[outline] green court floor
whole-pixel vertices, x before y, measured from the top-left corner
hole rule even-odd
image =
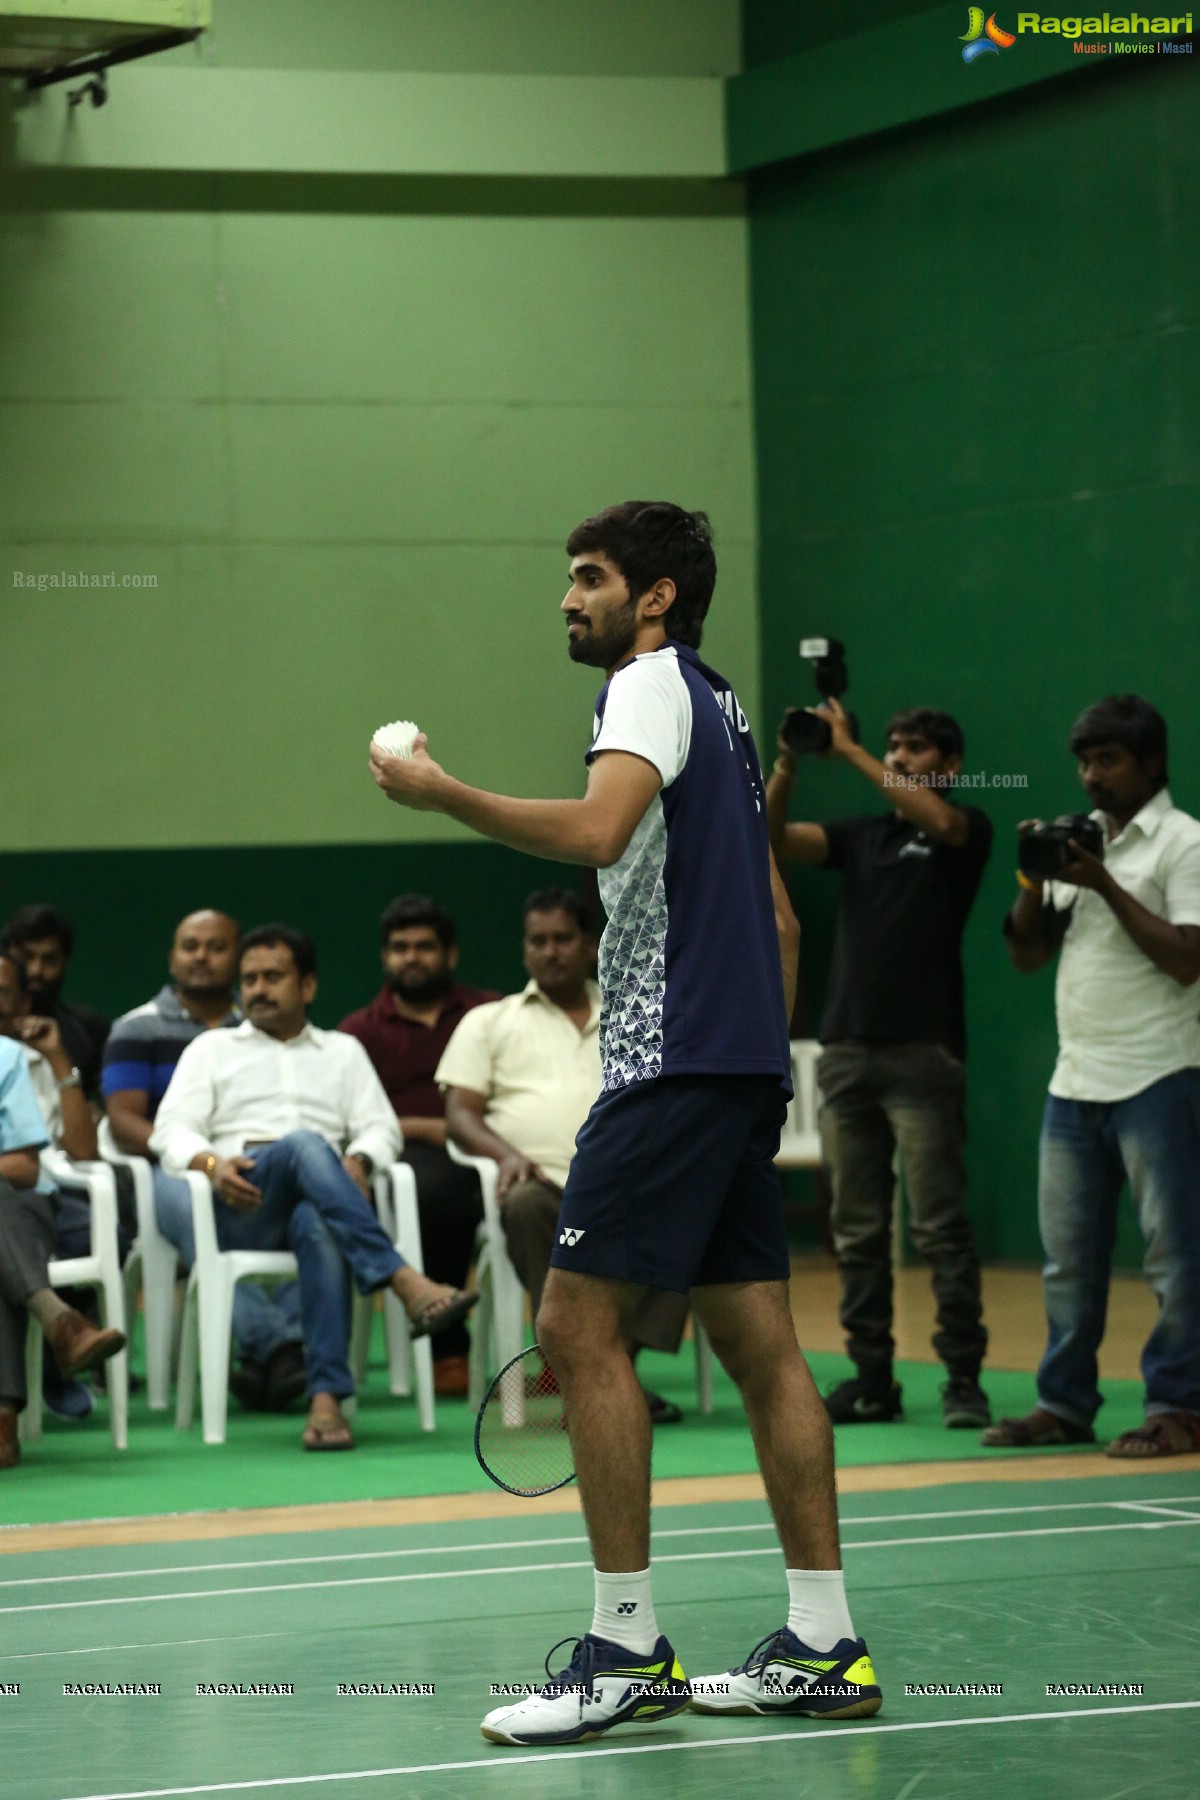
[[[522,1800],[770,1792],[876,1800],[1170,1800],[1195,1793],[1200,1629],[1200,1479],[1176,1474],[994,1484],[843,1499],[845,1557],[856,1626],[867,1636],[886,1695],[882,1714],[852,1725],[686,1716],[565,1752],[504,1750],[478,1735],[491,1684],[535,1680],[551,1644],[586,1627],[591,1592],[588,1552],[576,1519],[541,1518],[4,1556],[0,1561],[0,1684],[21,1689],[0,1699],[0,1765],[4,1800],[139,1800],[196,1794],[330,1796],[330,1800],[455,1800],[520,1793]],[[741,1658],[783,1618],[784,1573],[763,1505],[748,1503],[666,1508],[657,1515],[654,1551],[658,1616],[690,1672],[712,1673]],[[160,1684],[156,1695],[63,1694],[64,1684]],[[197,1694],[206,1683],[293,1684],[293,1694]],[[338,1695],[338,1684],[414,1684],[434,1691],[382,1696]],[[1000,1686],[998,1693],[908,1694],[904,1685]],[[1138,1692],[1087,1693],[1084,1683]]]
[[[187,1435],[174,1430],[173,1413],[151,1413],[140,1396],[131,1403],[129,1449],[120,1455],[112,1450],[104,1402],[83,1425],[48,1418],[45,1434],[18,1470],[0,1476],[0,1523],[37,1523],[249,1506],[266,1506],[490,1490],[473,1454],[473,1418],[462,1399],[438,1402],[436,1434],[421,1433],[413,1403],[388,1396],[380,1332],[355,1426],[358,1448],[348,1455],[305,1455],[299,1447],[303,1407],[288,1416],[245,1414],[231,1401],[226,1445],[204,1446],[198,1420]],[[706,1418],[697,1412],[692,1348],[686,1345],[677,1357],[644,1355],[638,1369],[646,1384],[676,1400],[685,1411],[683,1424],[661,1428],[655,1435],[654,1470],[658,1478],[752,1472],[756,1466],[745,1416],[733,1386],[718,1369],[714,1383],[715,1412]],[[980,1450],[977,1432],[946,1431],[941,1423],[939,1389],[944,1373],[936,1364],[904,1363],[897,1368],[906,1399],[904,1423],[841,1428],[837,1434],[840,1466],[1006,1456]],[[1141,1387],[1135,1382],[1109,1382],[1098,1428],[1104,1439],[1141,1422]],[[985,1379],[996,1415],[1026,1412],[1033,1401],[1033,1379],[1027,1374],[988,1369]],[[850,1370],[842,1356],[814,1354],[808,1359],[822,1389]],[[1021,1452],[1031,1462],[1043,1453]]]

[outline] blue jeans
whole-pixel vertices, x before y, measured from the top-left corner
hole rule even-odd
[[[404,1265],[354,1181],[343,1169],[339,1155],[318,1133],[300,1129],[250,1154],[253,1166],[246,1174],[263,1195],[254,1211],[237,1210],[214,1196],[217,1237],[221,1249],[290,1249],[297,1259],[308,1393],[330,1393],[342,1398],[355,1391],[348,1363],[350,1299],[347,1265],[361,1294],[371,1294],[388,1285],[394,1272]]]
[[[1089,1426],[1102,1404],[1097,1384],[1097,1352],[1104,1334],[1111,1262],[1120,1192],[1127,1178],[1146,1249],[1144,1273],[1159,1302],[1159,1317],[1140,1358],[1147,1417],[1170,1410],[1200,1415],[1200,1068],[1189,1068],[1167,1076],[1131,1098],[1111,1103],[1080,1102],[1048,1096],[1042,1128],[1039,1171],[1039,1224],[1047,1260],[1043,1275],[1049,1337],[1037,1377],[1039,1405],[1074,1425]]]
[[[272,1354],[285,1343],[301,1341],[301,1313],[298,1283],[285,1282],[268,1291],[254,1281],[242,1281],[235,1286],[233,1306],[233,1334],[240,1358],[264,1366]],[[153,1169],[155,1213],[159,1231],[176,1249],[185,1268],[189,1272],[194,1262],[194,1231],[189,1183],[155,1165]]]

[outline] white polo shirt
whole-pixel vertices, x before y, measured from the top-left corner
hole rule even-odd
[[[576,1136],[601,1090],[600,991],[595,981],[586,983],[591,1010],[583,1030],[531,980],[521,993],[473,1007],[458,1024],[439,1062],[435,1078],[441,1088],[460,1087],[485,1095],[484,1124],[536,1164],[553,1184],[564,1186],[573,1156]]]
[[[1059,1055],[1050,1083],[1051,1095],[1083,1101],[1112,1102],[1128,1098],[1168,1075],[1200,1064],[1200,983],[1185,988],[1155,965],[1132,941],[1100,894],[1053,880],[1046,884],[1045,896],[1060,912],[1074,905],[1058,963],[1056,994]],[[1200,822],[1175,807],[1163,788],[1104,847],[1105,866],[1116,882],[1152,913],[1179,925],[1200,925]],[[1106,816],[1097,810],[1090,815],[1104,826]]]

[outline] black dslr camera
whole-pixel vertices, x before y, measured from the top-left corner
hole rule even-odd
[[[1032,878],[1043,880],[1054,878],[1076,858],[1069,846],[1071,839],[1095,856],[1103,858],[1104,836],[1102,826],[1088,815],[1071,813],[1057,817],[1053,822],[1037,822],[1028,827],[1020,834],[1018,862],[1021,871]]]
[[[818,693],[824,698],[840,698],[849,686],[844,645],[837,639],[815,637],[802,639],[799,646],[800,658],[812,662]],[[789,751],[795,756],[823,754],[830,749],[832,738],[829,722],[814,712],[804,708],[789,708],[785,714],[780,733]],[[858,740],[858,724],[854,714],[847,714],[852,737]]]

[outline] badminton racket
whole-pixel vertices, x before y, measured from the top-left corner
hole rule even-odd
[[[536,1343],[505,1365],[494,1378],[478,1411],[475,1430],[475,1452],[481,1468],[498,1487],[527,1498],[554,1491],[573,1480],[575,1473],[563,1399],[554,1373]]]

